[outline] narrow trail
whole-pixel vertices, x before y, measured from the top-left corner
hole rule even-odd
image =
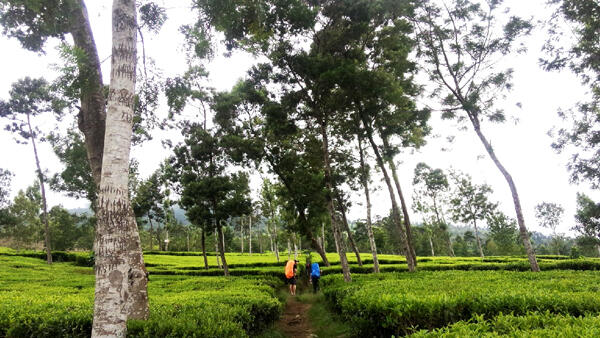
[[[277,328],[288,337],[293,338],[313,338],[318,337],[313,332],[308,316],[308,312],[312,305],[298,301],[295,296],[288,296],[286,306],[282,316],[276,324]]]

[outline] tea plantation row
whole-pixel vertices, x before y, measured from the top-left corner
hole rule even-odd
[[[337,255],[328,254],[332,267],[322,267],[322,287],[327,303],[350,325],[358,336],[383,336],[412,334],[418,337],[509,336],[554,336],[552,329],[566,337],[577,331],[577,336],[594,336],[600,326],[600,298],[596,296],[600,279],[593,271],[600,269],[600,259],[570,259],[564,256],[539,256],[539,263],[544,272],[537,274],[530,273],[527,260],[522,257],[456,257],[419,257],[418,273],[407,274],[405,260],[402,256],[380,255],[381,275],[372,274],[373,264],[369,254],[363,254],[363,267],[357,266],[355,255],[349,255],[354,283],[344,283],[339,274],[341,269]],[[204,260],[200,253],[182,253],[146,252],[144,256],[150,273],[149,291],[152,317],[147,321],[129,321],[127,334],[132,337],[235,337],[254,336],[277,319],[282,311],[282,303],[274,294],[282,286],[283,268],[288,256],[283,254],[279,263],[272,254],[226,254],[233,277],[223,278],[221,269],[216,268],[216,256],[208,256],[210,269],[204,269]],[[88,253],[54,252],[55,261],[73,262],[46,265],[44,252],[19,252],[0,247],[0,337],[67,337],[88,336],[91,329],[93,293],[93,257]],[[320,263],[320,258],[313,253],[312,260]],[[301,255],[301,270],[305,260]]]
[[[244,337],[258,332],[280,317],[282,304],[275,294],[275,290],[282,285],[278,278],[260,277],[234,278],[214,277],[192,278],[182,276],[150,276],[149,284],[150,310],[151,314],[148,321],[128,321],[128,337]],[[0,337],[89,337],[91,330],[93,307],[94,283],[93,269],[88,267],[77,267],[70,263],[56,263],[50,266],[40,259],[2,255],[0,261]]]
[[[477,330],[488,330],[496,332],[493,328],[504,317],[496,317],[502,314],[510,314],[517,316],[538,313],[560,314],[567,318],[600,313],[600,298],[599,291],[600,276],[597,272],[583,271],[546,271],[538,273],[507,271],[437,271],[433,272],[424,271],[411,274],[403,273],[385,273],[377,275],[353,275],[353,283],[345,283],[340,275],[332,275],[324,277],[322,282],[325,298],[335,311],[339,312],[344,320],[350,323],[357,331],[359,336],[385,336],[409,334],[419,330],[430,330],[444,327],[453,323],[471,320],[475,315],[487,319],[492,319],[491,324],[481,323],[473,329],[469,324],[458,324],[454,327],[432,333],[440,335],[474,329],[468,336],[477,336]],[[598,328],[600,325],[592,320],[594,326]],[[552,315],[548,315],[550,319],[555,320]]]

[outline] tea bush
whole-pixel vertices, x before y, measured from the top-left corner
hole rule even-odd
[[[487,320],[482,316],[474,316],[470,321],[461,321],[453,324],[447,327],[430,331],[422,330],[409,336],[413,338],[454,337],[563,337],[600,337],[600,317],[596,316],[584,316],[576,317],[568,315],[558,315],[547,312],[542,313],[530,313],[523,316],[517,316],[510,314],[501,314],[491,319]]]
[[[283,285],[279,278],[265,276],[255,277],[199,277],[151,275],[149,280],[150,318],[146,321],[129,321],[128,326],[128,337],[195,337],[242,337],[254,334],[277,319],[282,311],[282,305],[275,295],[275,289]],[[94,273],[92,268],[75,266],[71,263],[56,263],[49,265],[37,258],[2,255],[0,261],[0,337],[89,337],[91,330],[94,290]]]
[[[406,273],[384,273],[376,275],[353,275],[353,283],[344,283],[340,275],[325,276],[322,282],[324,295],[329,304],[363,336],[385,336],[407,334],[419,329],[428,329],[439,328],[458,321],[470,319],[474,315],[483,315],[486,319],[505,312],[519,315],[534,311],[544,311],[575,316],[600,312],[600,295],[597,294],[600,277],[597,273],[576,271],[551,271],[538,273],[505,271],[439,271],[433,272],[423,271],[410,274]]]

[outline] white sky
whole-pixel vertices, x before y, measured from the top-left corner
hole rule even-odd
[[[531,37],[527,38],[528,54],[505,59],[504,62],[514,68],[514,88],[503,104],[507,112],[520,119],[517,124],[509,122],[502,125],[486,126],[485,130],[500,159],[513,177],[520,195],[528,229],[549,233],[537,225],[534,216],[534,206],[543,201],[559,203],[566,209],[560,232],[567,232],[572,225],[576,206],[575,199],[577,192],[583,192],[599,200],[600,194],[591,190],[584,184],[580,186],[570,186],[566,166],[568,155],[557,155],[550,147],[552,140],[547,134],[548,130],[562,123],[555,112],[560,108],[568,108],[584,98],[586,90],[570,72],[546,73],[536,65],[545,36],[542,29],[537,29]],[[407,153],[398,157],[401,183],[409,202],[414,168],[417,162],[425,162],[432,167],[446,170],[451,167],[471,174],[476,182],[490,184],[494,190],[493,199],[499,202],[503,211],[514,218],[514,210],[509,189],[505,181],[490,159],[472,130],[458,132],[451,122],[441,121],[435,114],[432,118],[433,132],[441,137],[429,140],[427,145],[415,154]],[[181,46],[183,41],[176,28],[193,19],[186,0],[172,0],[164,3],[169,10],[169,19],[158,37],[145,36],[147,53],[153,57],[166,76],[173,76],[185,70],[186,66]],[[4,53],[0,65],[0,98],[7,99],[11,84],[24,76],[52,78],[51,64],[59,62],[51,44],[47,45],[48,55],[41,56],[23,50],[16,41],[0,36],[0,50]],[[16,173],[12,183],[12,195],[34,182],[35,165],[31,145],[17,145],[5,130],[0,132],[0,167]],[[254,61],[246,55],[236,54],[230,58],[217,57],[210,65],[211,85],[219,90],[228,90],[245,72]],[[107,59],[110,54],[110,1],[91,0],[86,1],[101,60]],[[132,156],[140,160],[141,177],[147,177],[169,153],[160,146],[160,140],[165,134],[156,132],[153,141],[132,149]],[[516,14],[536,19],[545,19],[548,12],[544,4],[547,0],[506,0]],[[373,175],[380,188],[373,197],[374,215],[386,215],[390,207],[387,191],[383,189],[378,172]],[[41,164],[53,174],[60,166],[48,144],[41,144],[40,150]],[[60,204],[66,207],[84,207],[88,202],[74,200],[53,192],[48,197],[50,206]],[[366,211],[359,204],[364,200],[361,193],[353,196],[354,205],[350,212],[350,219],[363,218]],[[104,83],[108,83],[110,62],[103,62]],[[451,146],[444,140],[449,134],[457,137]],[[51,121],[41,121],[41,127],[53,128]],[[521,109],[516,107],[517,102],[523,103]],[[413,220],[419,220],[419,215],[412,215]],[[258,188],[258,178],[252,184]]]

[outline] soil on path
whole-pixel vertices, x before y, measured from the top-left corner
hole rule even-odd
[[[285,310],[283,315],[277,323],[276,325],[278,329],[288,337],[295,338],[313,338],[317,336],[312,333],[312,329],[308,317],[308,312],[312,304],[300,303],[295,296],[288,296],[287,302]]]

